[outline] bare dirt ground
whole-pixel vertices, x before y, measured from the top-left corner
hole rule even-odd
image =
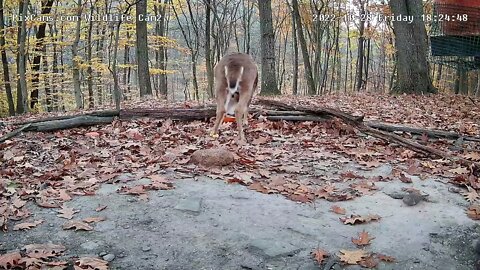
[[[474,269],[475,255],[473,245],[480,232],[479,225],[464,214],[465,202],[461,197],[448,191],[449,185],[433,179],[420,180],[414,177],[414,185],[395,182],[379,184],[380,191],[351,201],[334,203],[346,209],[347,213],[367,214],[374,213],[382,217],[379,222],[353,226],[342,224],[338,215],[330,211],[332,203],[321,199],[309,204],[293,202],[278,195],[267,195],[252,191],[243,186],[229,184],[203,176],[187,179],[185,174],[172,172],[167,174],[175,179],[175,189],[151,192],[148,202],[140,201],[138,197],[124,196],[117,193],[122,184],[103,184],[95,196],[76,197],[66,205],[79,211],[77,219],[101,215],[105,220],[94,225],[94,231],[66,231],[61,229],[65,220],[57,217],[56,211],[31,205],[32,215],[29,220],[45,220],[44,223],[29,231],[15,231],[3,234],[0,249],[2,253],[21,248],[30,243],[52,243],[67,246],[64,258],[85,256],[102,257],[110,261],[111,269],[320,269],[309,253],[319,246],[333,255],[342,249],[352,250],[357,249],[350,239],[365,229],[374,238],[365,251],[390,255],[397,260],[393,263],[380,263],[377,269]],[[428,200],[411,207],[388,195],[408,186],[417,188],[430,195]],[[358,269],[359,266],[347,266],[335,260],[327,261],[333,269]],[[391,167],[384,165],[369,174],[388,175]],[[149,179],[141,179],[128,184],[147,184]],[[100,206],[108,207],[99,213],[94,210]]]

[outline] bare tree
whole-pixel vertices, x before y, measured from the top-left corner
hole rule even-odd
[[[75,37],[72,46],[72,56],[73,68],[72,66],[74,91],[76,106],[77,109],[82,109],[84,105],[83,104],[83,98],[81,89],[80,76],[80,60],[78,56],[78,47],[80,39],[81,22],[82,6],[82,0],[78,0],[77,5],[77,14],[76,12],[77,18],[75,32]]]
[[[8,105],[9,111],[9,115],[11,116],[15,115],[15,109],[10,79],[9,69],[6,51],[5,48],[5,34],[4,9],[4,5],[3,0],[0,0],[0,50],[2,62],[3,72],[3,76],[7,98]]]
[[[27,33],[26,28],[26,19],[28,3],[28,0],[20,1],[19,10],[19,18],[20,16],[19,24],[19,28],[17,40],[18,45],[17,60],[17,73],[18,77],[17,88],[17,113],[21,114],[28,112],[28,107],[27,100],[28,94],[27,90],[26,73],[26,53],[25,46]]]
[[[262,79],[261,94],[266,95],[279,95],[280,93],[278,88],[276,79],[275,58],[275,39],[273,29],[272,17],[271,0],[258,0],[258,4],[260,20],[261,44],[262,58],[261,77]]]
[[[32,66],[31,65],[32,71],[32,89],[30,97],[31,97],[30,104],[30,108],[34,108],[35,104],[38,103],[39,95],[39,76],[40,68],[42,57],[42,53],[44,49],[44,40],[46,33],[46,25],[47,25],[46,21],[40,21],[38,27],[36,34],[36,40],[34,50],[34,56]],[[48,15],[51,11],[54,1],[55,0],[41,0],[41,12],[40,16],[44,16]]]
[[[141,97],[148,95],[152,95],[152,90],[150,78],[149,64],[148,53],[148,44],[147,37],[148,33],[147,28],[147,23],[145,19],[147,15],[147,0],[139,0],[136,4],[136,49],[137,61],[138,83]]]
[[[292,0],[292,7],[294,15],[296,26],[297,24],[297,35],[299,40],[303,58],[305,70],[305,76],[307,81],[308,91],[308,95],[316,95],[316,87],[314,82],[308,49],[304,34],[301,26],[302,24],[299,10],[298,1],[296,0]]]

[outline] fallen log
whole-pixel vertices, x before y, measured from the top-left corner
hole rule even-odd
[[[455,140],[459,138],[463,138],[464,140],[471,141],[480,142],[480,137],[476,136],[468,136],[453,132],[439,130],[425,129],[400,125],[392,124],[388,124],[380,122],[374,121],[365,122],[365,125],[376,129],[393,132],[398,131],[407,132],[413,134],[421,135],[425,134],[429,137],[438,138],[442,138],[451,139]]]
[[[324,108],[316,108],[294,105],[289,105],[275,100],[259,99],[256,101],[268,106],[289,110],[302,111],[310,114],[323,116],[328,115],[339,118],[356,128],[360,131],[364,133],[391,143],[396,143],[418,153],[456,161],[468,166],[477,164],[470,161],[450,154],[434,148],[420,144],[395,134],[373,128],[366,125],[363,121],[363,117],[356,117],[334,109]]]
[[[24,131],[34,131],[43,132],[60,130],[85,126],[89,126],[101,124],[107,124],[113,121],[114,117],[109,117],[105,116],[103,117],[95,116],[84,115],[78,116],[73,118],[47,121],[43,122],[30,123],[28,127]]]
[[[208,107],[206,108],[185,109],[173,108],[145,109],[140,108],[132,109],[124,109],[120,111],[119,116],[120,119],[129,119],[141,117],[147,117],[161,119],[165,119],[169,118],[173,120],[202,120],[210,118],[216,115],[216,107]]]
[[[1,143],[7,140],[16,136],[30,127],[31,124],[27,124],[11,132],[6,134],[1,137],[0,138],[0,143]]]
[[[367,126],[380,130],[392,132],[406,132],[412,134],[421,135],[425,135],[432,138],[442,138],[455,140],[459,138],[463,138],[463,140],[468,141],[480,142],[480,136],[469,136],[454,132],[439,130],[427,129],[394,124],[390,124],[376,121],[364,121],[363,123]],[[286,121],[306,121],[321,122],[328,118],[327,115],[318,116],[311,114],[303,112],[289,111],[269,111],[267,110],[265,114],[268,120],[277,121],[285,120]]]
[[[270,106],[278,108],[289,111],[298,111],[306,113],[323,117],[329,117],[333,116],[341,119],[346,122],[354,124],[363,122],[364,116],[354,116],[335,109],[329,108],[311,108],[300,106],[290,105],[277,101],[268,99],[258,98],[256,102],[261,105]]]
[[[119,115],[119,111],[117,110],[106,110],[102,111],[95,111],[87,113],[79,114],[75,115],[57,116],[48,117],[24,121],[16,122],[12,123],[12,125],[19,126],[17,125],[22,125],[31,124],[50,121],[71,119],[82,116],[86,116],[105,117],[114,117]]]

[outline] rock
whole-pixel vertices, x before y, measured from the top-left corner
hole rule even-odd
[[[82,244],[81,243],[81,248],[85,249],[86,250],[92,250],[96,249],[101,245],[95,241],[89,241],[87,242],[86,242]]]
[[[286,256],[293,255],[302,249],[288,243],[282,242],[278,240],[273,240],[275,239],[269,240],[255,239],[249,245],[250,249],[262,251],[261,252],[271,258],[279,256]]]
[[[143,252],[147,252],[151,250],[151,248],[147,246],[143,246],[142,249]]]
[[[423,200],[424,200],[424,196],[415,192],[413,192],[408,194],[403,197],[403,201],[406,205],[411,206],[417,205],[417,204]]]
[[[104,260],[108,262],[110,262],[114,260],[115,259],[115,255],[113,254],[108,254],[102,257],[103,259]]]
[[[406,194],[398,192],[393,192],[391,193],[386,193],[386,195],[387,195],[394,199],[402,199],[404,198]]]
[[[198,214],[200,212],[201,208],[201,203],[202,199],[200,198],[188,198],[179,202],[174,208],[178,210],[196,213]]]
[[[214,148],[210,149],[206,149],[198,150],[193,153],[190,158],[190,162],[194,163],[194,164],[208,167],[213,166],[225,166],[231,164],[234,160],[234,155],[229,150],[222,148]]]
[[[103,252],[99,253],[99,256],[102,257],[108,254],[107,252]]]

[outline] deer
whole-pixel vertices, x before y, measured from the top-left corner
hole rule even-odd
[[[237,124],[238,134],[238,140],[241,144],[246,142],[244,131],[244,125],[248,124],[248,108],[250,104],[258,83],[258,69],[253,59],[250,55],[242,53],[235,53],[224,56],[215,66],[214,70],[215,88],[217,108],[216,109],[216,118],[214,127],[211,133],[211,137],[218,137],[218,129],[225,116],[234,116]]]

